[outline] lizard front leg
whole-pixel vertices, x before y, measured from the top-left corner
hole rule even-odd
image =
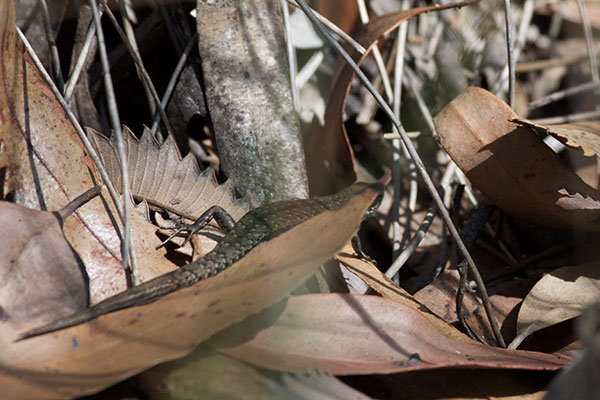
[[[182,244],[181,247],[185,246],[192,236],[202,229],[214,218],[221,228],[227,233],[231,231],[235,225],[235,221],[228,212],[219,206],[213,206],[208,209],[192,224],[183,225],[176,230],[166,239],[155,248],[158,249],[162,247],[180,233],[184,231],[188,233],[185,240]]]

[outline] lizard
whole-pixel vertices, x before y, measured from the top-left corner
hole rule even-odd
[[[151,303],[166,295],[218,274],[241,259],[260,243],[267,241],[324,212],[341,208],[353,197],[369,190],[379,194],[365,214],[370,214],[379,204],[384,183],[380,182],[369,184],[358,182],[332,195],[305,199],[279,201],[264,205],[248,212],[236,223],[224,210],[217,206],[211,207],[198,218],[195,223],[184,227],[189,231],[186,241],[196,232],[203,228],[214,218],[227,233],[214,249],[201,258],[175,270],[128,289],[81,311],[25,332],[19,336],[18,341],[57,331],[92,320],[102,315],[127,308]],[[358,245],[358,241],[353,239],[352,243],[360,257],[366,257]],[[158,246],[163,245],[182,229],[181,228]]]

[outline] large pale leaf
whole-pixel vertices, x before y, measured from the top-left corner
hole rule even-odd
[[[357,192],[337,209],[325,211],[255,247],[244,257],[224,271],[191,287],[173,293],[153,303],[108,314],[90,322],[54,333],[15,343],[18,331],[5,326],[0,339],[0,363],[3,367],[0,382],[4,388],[11,387],[15,397],[62,398],[93,392],[132,375],[160,362],[177,358],[189,353],[198,343],[232,324],[281,300],[309,276],[319,265],[332,256],[355,234],[365,211],[379,193],[380,186],[369,186]],[[30,324],[22,327],[21,332],[34,327]]]
[[[517,335],[522,334],[526,329],[528,335],[534,332],[580,315],[585,308],[600,300],[600,264],[592,263],[559,268],[547,274],[539,280],[524,299],[519,312],[517,323]]]
[[[338,375],[345,374],[375,374],[449,367],[551,370],[560,368],[570,360],[565,358],[541,353],[508,350],[455,340],[439,332],[422,313],[402,303],[373,296],[342,294],[311,294],[292,297],[270,308],[215,336],[207,343],[222,352],[261,367],[284,371],[293,371],[316,368]]]
[[[305,147],[311,195],[322,195],[334,192],[355,181],[356,177],[353,164],[354,160],[353,152],[346,133],[343,118],[344,107],[354,74],[353,70],[345,63],[336,77],[326,106],[325,123],[322,127],[315,127],[305,141]],[[425,12],[467,5],[473,1],[467,1],[451,4],[419,7],[387,14],[373,18],[368,24],[362,25],[352,37],[368,51],[363,55],[351,46],[346,49],[359,66],[366,59],[370,51],[383,36],[395,29],[404,21]]]
[[[555,153],[549,148],[527,127],[521,127],[509,120],[517,117],[507,104],[489,92],[479,88],[470,87],[442,110],[434,119],[441,144],[456,163],[465,173],[474,185],[487,195],[498,207],[527,221],[541,225],[563,228],[567,227],[600,231],[600,193],[586,184],[563,164]]]
[[[198,218],[205,210],[214,205],[218,205],[227,211],[235,220],[239,220],[249,209],[248,202],[236,200],[231,180],[219,186],[212,169],[200,170],[195,157],[191,153],[182,158],[172,135],[168,135],[163,144],[158,143],[149,129],[145,128],[142,137],[138,140],[126,126],[123,131],[125,152],[128,165],[131,192],[134,197],[145,200],[164,209],[171,210],[190,219]],[[97,150],[104,165],[116,188],[121,189],[121,171],[114,141],[89,128],[87,134]]]

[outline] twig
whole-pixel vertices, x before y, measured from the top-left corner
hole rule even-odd
[[[134,30],[130,21],[136,20],[135,14],[131,6],[131,0],[122,0],[119,2],[121,9],[121,19],[124,29],[126,39],[122,38],[123,42],[127,42],[131,47],[130,51],[136,54],[137,58],[141,59],[138,45],[136,39]],[[144,68],[143,63],[139,67],[134,58],[134,63],[138,77],[141,82],[147,101],[149,109],[151,115],[154,115],[156,109],[148,83],[140,73],[140,68]],[[114,25],[119,26],[115,24],[116,18],[113,22],[114,15],[110,18]],[[103,2],[103,8],[108,9],[106,2]],[[112,15],[112,11],[109,15]]]
[[[514,108],[515,94],[515,63],[514,46],[512,28],[512,14],[511,9],[510,0],[504,0],[504,6],[506,33],[507,46],[508,66],[509,84],[508,99],[508,103],[512,109]]]
[[[16,26],[17,33],[22,41],[27,52],[38,69],[44,80],[57,99],[59,103],[65,112],[66,116],[73,125],[86,150],[100,174],[102,179],[108,190],[117,211],[119,218],[122,218],[123,214],[121,203],[118,192],[115,189],[110,178],[107,173],[98,155],[81,126],[68,106],[58,88],[45,68],[29,42],[18,26]]]
[[[198,38],[198,34],[196,32],[189,41],[180,57],[178,62],[172,74],[166,89],[163,95],[160,108],[164,110],[166,109],[171,97],[174,90],[179,77],[185,66],[188,57],[194,46],[197,42]],[[151,130],[154,135],[158,127],[159,121],[162,114],[155,112],[153,119],[152,129]]]
[[[437,205],[440,213],[446,224],[455,242],[468,264],[470,270],[477,284],[477,288],[482,300],[496,339],[500,346],[505,347],[505,344],[500,332],[497,321],[493,312],[484,283],[472,257],[463,242],[434,184],[412,142],[408,136],[406,131],[389,106],[381,96],[374,88],[366,76],[346,51],[332,36],[324,26],[317,18],[304,0],[296,0],[313,25],[322,36],[350,66],[363,84],[375,98],[391,121],[400,135],[402,140],[415,164],[420,175]]]
[[[317,70],[323,61],[325,57],[323,51],[318,51],[312,55],[299,72],[296,77],[296,85],[298,88],[302,88],[314,74]]]
[[[388,101],[392,101],[393,97],[393,92],[389,78],[382,55],[378,47],[374,46],[372,49],[372,54],[374,59],[376,63],[377,68],[381,78]],[[359,15],[363,24],[367,24],[369,22],[369,18],[365,2],[365,0],[356,0],[359,12]]]
[[[355,50],[362,54],[366,53],[366,49],[359,43],[341,29],[336,25],[323,16],[317,12],[313,10],[313,12],[316,16],[318,20],[334,33],[336,35],[352,46]],[[298,3],[293,0],[287,0],[289,4],[295,7],[301,8]]]
[[[600,115],[600,110],[591,111],[578,113],[562,116],[543,118],[531,120],[533,122],[537,124],[544,125],[559,124],[563,124],[573,122],[578,122],[592,120],[597,119]]]
[[[409,236],[411,223],[414,212],[414,203],[416,203],[416,195],[409,196],[409,200],[407,210],[405,227],[401,238],[398,218],[400,205],[401,189],[401,173],[400,154],[403,145],[400,138],[392,140],[393,154],[393,209],[393,226],[392,259],[397,260],[402,251]],[[408,23],[404,20],[398,28],[396,43],[396,54],[394,76],[393,101],[393,111],[399,120],[400,118],[401,94],[402,90],[402,80],[404,68],[404,61]],[[416,174],[412,165],[410,177],[410,191],[416,191]],[[401,9],[407,9],[411,6],[408,0],[404,0],[401,5]],[[398,284],[397,271],[390,276]],[[409,201],[414,198],[413,202]]]
[[[592,33],[588,13],[583,0],[577,0],[577,2],[583,25],[587,51],[591,70],[592,80],[594,82],[600,82],[597,62],[595,54]],[[596,163],[597,187],[600,187],[600,159],[596,158]],[[597,111],[599,107],[598,98],[600,93],[596,90],[595,95],[595,107]]]
[[[594,89],[600,88],[600,82],[595,82],[591,81],[575,86],[552,93],[529,103],[528,109],[531,110],[544,106],[551,103],[556,102],[573,95]]]
[[[289,73],[290,79],[289,78],[293,105],[296,112],[299,112],[299,96],[297,83],[297,65],[295,49],[292,42],[290,25],[289,20],[289,8],[286,0],[280,0],[280,2],[283,20],[286,44],[286,50],[288,58]]]
[[[121,242],[122,262],[123,269],[128,272],[134,285],[139,284],[139,277],[133,249],[133,244],[131,236],[131,198],[127,162],[123,138],[113,86],[108,61],[107,53],[96,0],[89,0],[92,9],[93,21],[96,27],[96,33],[101,63],[103,68],[103,72],[106,95],[111,123],[116,141],[117,153],[119,157],[122,180],[123,214],[123,238]]]
[[[95,37],[95,25],[91,23],[87,32],[84,44],[78,57],[74,68],[69,78],[65,87],[64,93],[64,97],[67,104],[70,103],[73,94],[78,81],[79,77],[87,58]],[[103,14],[99,11],[101,16]]]
[[[168,119],[163,108],[162,108],[160,99],[148,74],[139,55],[131,45],[125,34],[119,25],[111,10],[108,7],[106,0],[102,0],[106,13],[114,26],[114,27],[131,55],[138,74],[143,79],[141,79],[147,87],[151,94],[152,99],[153,99],[166,127],[169,132],[173,131]]]
[[[60,64],[60,60],[56,43],[55,38],[54,32],[52,31],[51,22],[46,2],[45,0],[38,0],[38,3],[41,9],[42,13],[42,18],[44,22],[45,33],[49,47],[50,54],[51,58],[51,63],[52,69],[57,81],[58,88],[62,91],[64,87],[64,79],[62,74],[62,70]]]

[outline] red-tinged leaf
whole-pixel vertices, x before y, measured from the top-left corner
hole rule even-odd
[[[324,127],[315,126],[311,134],[307,138],[304,145],[307,161],[307,170],[311,195],[314,196],[330,194],[350,184],[356,180],[356,175],[354,169],[354,156],[347,136],[342,117],[354,71],[345,63],[343,67],[338,73],[326,106]],[[367,24],[361,26],[353,37],[358,42],[368,51],[362,55],[355,49],[351,47],[347,49],[352,58],[359,65],[365,60],[371,50],[383,36],[395,29],[404,21],[425,12],[439,10],[468,5],[474,1],[467,1],[458,3],[413,8],[383,15],[373,19]]]
[[[90,162],[75,131],[58,102],[27,55],[15,31],[15,15],[11,0],[0,8],[0,139],[2,146],[0,157],[0,168],[5,171],[3,194],[11,193],[15,203],[34,209],[58,210],[93,186],[98,179],[90,171]],[[92,304],[125,289],[126,282],[121,262],[119,233],[112,227],[117,214],[108,210],[106,204],[112,205],[111,201],[98,198],[92,200],[64,222],[63,231],[66,238],[85,264],[90,282],[90,297]],[[133,212],[131,225],[138,259],[146,261],[140,263],[140,280],[147,280],[176,268],[164,255],[164,250],[154,250],[160,241],[155,234],[156,229]],[[109,199],[105,191],[103,197]]]
[[[290,371],[318,368],[336,375],[357,374],[376,374],[450,367],[549,370],[559,369],[571,360],[567,358],[541,353],[508,350],[454,340],[440,333],[422,314],[411,307],[398,302],[377,297],[345,294],[312,294],[293,297],[252,317],[214,337],[208,343],[222,352],[255,365],[275,370]]]
[[[486,90],[472,87],[466,90],[437,115],[434,120],[441,144],[474,185],[487,195],[498,207],[524,220],[544,226],[600,231],[600,192],[586,184],[563,164],[557,155],[548,147],[527,127],[523,127],[509,121],[517,117],[507,104]]]

